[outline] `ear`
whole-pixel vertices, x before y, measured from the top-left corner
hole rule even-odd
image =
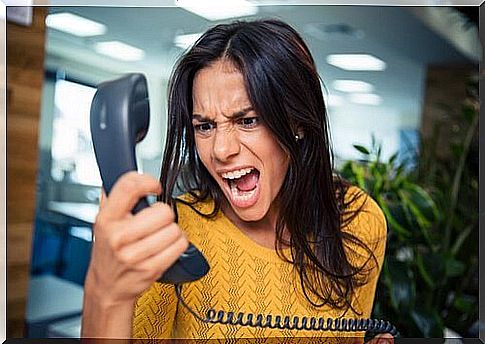
[[[295,140],[298,141],[304,138],[304,133],[302,129],[301,128],[297,130],[295,136]]]

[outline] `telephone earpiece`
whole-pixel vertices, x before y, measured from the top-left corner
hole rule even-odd
[[[149,105],[147,84],[144,75],[136,73],[126,75],[118,79],[102,83],[98,87],[91,106],[90,117],[91,133],[95,154],[106,194],[108,196],[116,181],[121,175],[129,171],[137,171],[135,148],[136,144],[144,139],[148,131],[149,123]],[[191,244],[188,248],[170,268],[160,277],[159,281],[165,283],[178,284],[197,280],[204,276],[209,270],[209,266],[205,258],[197,248]],[[133,215],[150,205],[145,197],[137,203],[132,211]]]

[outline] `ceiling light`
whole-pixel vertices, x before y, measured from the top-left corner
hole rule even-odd
[[[95,50],[99,53],[119,60],[126,61],[135,61],[143,59],[145,55],[144,51],[140,49],[119,41],[107,41],[105,42],[99,42],[95,44]]]
[[[333,55],[328,55],[326,59],[329,64],[345,70],[356,71],[382,71],[386,69],[386,63],[378,58],[374,56],[367,54],[331,54]]]
[[[83,37],[102,35],[106,33],[107,29],[105,25],[82,17],[71,13],[64,12],[62,13],[49,14],[46,18],[45,22],[47,27],[68,33],[76,36]]]
[[[202,33],[192,33],[194,34],[177,35],[174,40],[174,44],[178,47],[185,49],[189,48],[191,46],[201,37]]]
[[[357,80],[337,80],[333,81],[332,86],[335,90],[343,92],[351,92],[368,93],[373,92],[373,85],[370,84],[366,82]]]
[[[376,94],[366,93],[364,94],[353,94],[350,96],[350,100],[354,103],[366,105],[380,105],[382,102],[382,98],[378,95]]]
[[[176,0],[175,4],[179,7],[212,21],[244,16],[255,15],[258,11],[257,6],[246,0],[233,0],[229,1],[225,0],[206,0],[202,1],[198,0]]]

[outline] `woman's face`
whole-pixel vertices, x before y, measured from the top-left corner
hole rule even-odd
[[[192,119],[195,135],[195,140],[199,156],[206,168],[219,185],[236,215],[243,221],[258,221],[263,219],[270,209],[282,185],[288,168],[289,158],[269,130],[262,122],[257,113],[253,110],[246,91],[242,74],[228,60],[218,60],[210,66],[201,70],[196,74],[193,85],[193,115]]]

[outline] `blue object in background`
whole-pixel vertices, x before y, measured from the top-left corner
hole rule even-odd
[[[35,221],[32,252],[31,263],[31,274],[35,275],[48,274],[56,274],[60,267],[61,261],[60,261],[62,241],[63,237],[59,234],[60,230],[58,225],[49,223],[37,217],[36,217]]]
[[[59,276],[64,279],[83,286],[90,259],[91,249],[91,241],[86,238],[79,235],[74,235],[77,233],[84,233],[91,232],[91,229],[86,227],[71,227],[69,231],[69,236],[63,251],[63,269]]]
[[[31,273],[33,276],[46,275],[54,275],[77,284],[83,286],[89,263],[91,251],[91,227],[72,226],[67,223],[50,222],[37,216],[35,223],[31,264]]]
[[[405,162],[405,165],[408,170],[414,169],[416,166],[418,161],[420,140],[420,135],[419,130],[415,129],[400,129],[399,133],[400,137],[398,156],[397,161],[398,163]]]

